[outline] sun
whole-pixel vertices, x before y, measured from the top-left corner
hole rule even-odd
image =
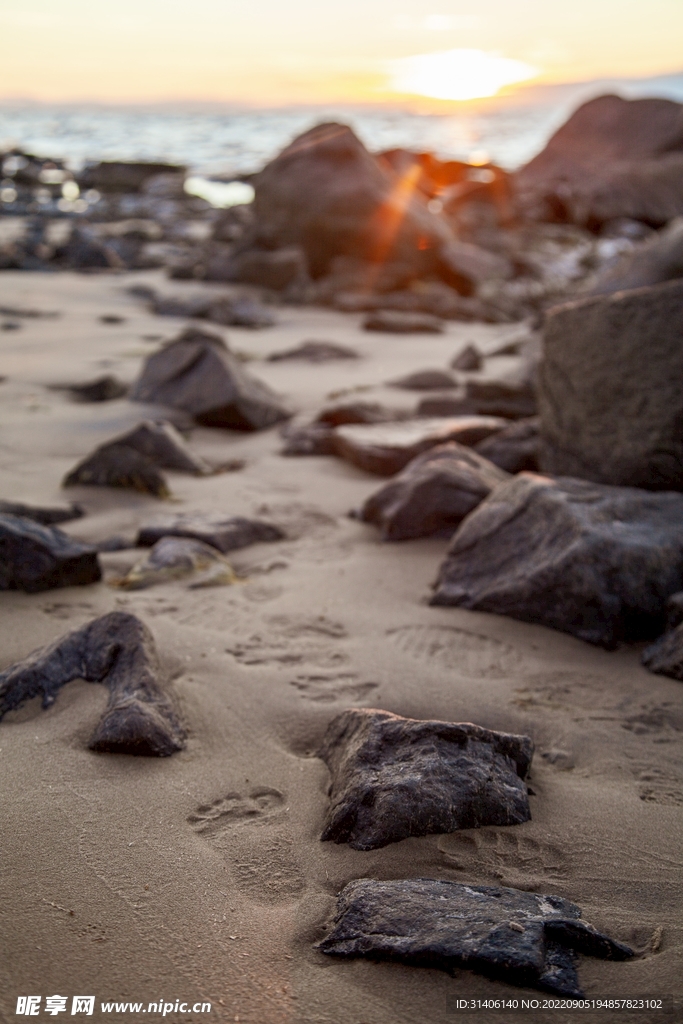
[[[537,69],[524,62],[475,49],[455,49],[451,50],[413,56],[393,62],[392,84],[396,92],[445,100],[466,100],[494,96],[504,86],[531,79],[539,73]]]

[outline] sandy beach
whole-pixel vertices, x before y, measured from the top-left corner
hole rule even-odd
[[[132,384],[146,357],[187,322],[153,315],[126,290],[136,283],[166,288],[162,271],[96,274],[4,272],[0,277],[0,306],[55,311],[55,318],[20,318],[21,328],[0,335],[0,497],[42,505],[79,501],[88,514],[62,527],[73,538],[95,543],[116,535],[128,538],[161,511],[205,511],[265,518],[283,528],[286,539],[237,550],[228,557],[241,581],[232,586],[192,590],[183,579],[128,593],[109,585],[145,554],[132,548],[101,554],[102,583],[38,593],[0,592],[0,670],[95,617],[117,609],[133,612],[152,630],[190,736],[185,750],[167,759],[93,753],[86,744],[106,702],[105,687],[72,681],[46,711],[36,698],[0,723],[3,824],[0,1017],[13,1021],[18,995],[93,995],[101,1002],[211,1003],[210,1012],[168,1013],[169,1019],[254,1024],[378,1024],[525,1019],[454,1010],[454,999],[544,998],[543,994],[472,974],[325,957],[313,947],[328,930],[336,894],[351,879],[426,877],[556,894],[578,903],[586,920],[637,950],[636,958],[620,964],[582,957],[578,973],[587,997],[674,996],[682,1006],[683,856],[681,844],[683,692],[680,682],[645,671],[638,646],[607,652],[560,633],[497,616],[427,605],[431,587],[449,542],[441,538],[381,544],[376,529],[348,517],[382,481],[334,457],[284,458],[277,428],[250,434],[198,427],[190,435],[191,449],[211,461],[244,460],[244,469],[200,478],[169,472],[170,500],[102,487],[60,488],[63,475],[98,444],[162,410],[122,400],[80,405],[48,386],[111,373]],[[320,841],[330,774],[315,752],[332,717],[348,707],[378,708],[413,718],[466,722],[533,737],[536,748],[530,775],[532,820],[511,828],[490,827],[404,840],[368,853]],[[444,367],[470,341],[486,354],[519,333],[521,326],[450,322],[441,335],[364,333],[360,316],[311,307],[279,306],[276,326],[262,331],[217,327],[248,368],[305,418],[334,396],[350,395],[412,412],[419,396],[387,387],[385,382],[417,369]],[[362,358],[319,365],[266,361],[266,355],[311,338],[354,347]],[[538,1009],[532,1020],[654,1021],[672,1016],[587,1011],[575,1016]],[[497,377],[514,368],[515,356],[487,359],[486,373]],[[95,1009],[94,1018],[124,1022],[147,1017]]]

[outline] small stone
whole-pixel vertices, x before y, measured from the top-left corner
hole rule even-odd
[[[111,325],[118,325],[123,323],[127,320],[125,317],[118,315],[107,314],[99,317],[99,321],[104,324]]]
[[[59,386],[60,389],[68,391],[74,400],[82,402],[103,402],[117,399],[125,396],[129,388],[113,375],[104,375],[91,381],[80,384]]]
[[[200,457],[193,453],[180,433],[173,424],[165,420],[158,421],[144,420],[129,432],[114,439],[111,443],[122,445],[132,448],[148,458],[158,467],[205,476],[213,472],[212,468]]]
[[[61,531],[53,527],[40,525],[32,520],[13,515],[0,514],[0,590],[17,590],[34,593],[55,588],[94,583],[102,579],[96,548],[73,540]]]
[[[137,564],[122,578],[112,581],[114,586],[126,590],[134,590],[143,589],[156,584],[181,579],[190,576],[194,577],[191,587],[196,588],[206,586],[229,585],[236,582],[237,578],[229,562],[215,547],[194,539],[165,536],[155,543],[147,558]]]
[[[451,368],[464,372],[480,370],[483,364],[483,357],[477,348],[472,344],[468,344],[450,363]]]
[[[358,401],[350,401],[336,404],[325,408],[318,413],[315,421],[333,426],[358,423],[375,423],[391,421],[397,418],[396,414],[377,403]]]
[[[457,382],[452,375],[444,371],[436,369],[428,369],[415,372],[390,382],[391,386],[403,389],[420,391],[427,390],[434,390],[457,387]]]
[[[81,505],[71,502],[68,506],[54,507],[44,507],[32,506],[16,502],[0,500],[0,515],[12,515],[32,520],[43,525],[51,525],[74,520],[85,516],[85,510]]]
[[[363,324],[363,329],[369,331],[402,334],[419,333],[442,333],[446,327],[444,321],[430,314],[413,312],[402,312],[387,310],[378,310],[368,315]]]
[[[79,464],[64,478],[63,487],[82,485],[115,487],[134,490],[161,498],[170,497],[170,492],[166,479],[149,458],[126,445],[110,444],[96,450]]]
[[[350,347],[327,341],[308,340],[293,348],[274,352],[267,357],[269,362],[284,361],[302,361],[316,364],[321,363],[340,360],[359,359],[358,353]]]
[[[326,763],[331,773],[330,804],[321,839],[348,844],[355,850],[372,850],[406,838],[488,825],[515,825],[531,818],[525,781],[534,750],[531,738],[496,732],[471,724],[407,719],[384,711],[350,709],[331,721],[318,754]]]
[[[331,455],[335,454],[334,432],[332,427],[325,423],[314,422],[289,428],[283,432],[284,445],[279,454],[286,456],[300,456]]]
[[[198,540],[210,545],[223,553],[245,547],[255,543],[270,542],[284,539],[284,532],[273,524],[260,520],[200,513],[188,513],[184,514],[162,517],[155,522],[141,528],[137,535],[136,546],[150,547],[163,537],[184,537]]]
[[[324,954],[345,958],[364,957],[448,970],[465,967],[508,983],[574,997],[582,997],[577,971],[577,952],[608,960],[624,960],[634,956],[633,950],[603,934],[580,920],[581,908],[561,897],[500,887],[478,886],[425,878],[382,881],[364,878],[348,883],[338,896],[336,913],[331,932],[317,947]]]
[[[667,632],[644,650],[642,657],[642,664],[653,673],[667,676],[677,680],[683,681],[683,624],[679,624],[673,629]]]
[[[168,756],[184,748],[186,734],[162,678],[158,655],[151,632],[135,615],[115,611],[96,619],[45,647],[35,651],[25,659],[0,673],[0,718],[36,696],[41,696],[44,709],[53,704],[59,688],[75,679],[104,683],[109,691],[109,702],[89,744],[91,750],[149,756]]]

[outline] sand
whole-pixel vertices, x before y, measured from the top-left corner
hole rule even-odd
[[[375,529],[347,517],[382,481],[331,457],[282,458],[277,430],[248,435],[197,428],[192,448],[211,460],[246,459],[245,469],[203,479],[171,473],[172,501],[101,488],[60,489],[61,478],[84,454],[151,411],[123,400],[82,406],[46,386],[111,372],[130,382],[155,344],[142,336],[172,337],[184,322],[153,316],[124,290],[132,283],[163,284],[160,273],[92,275],[7,272],[0,275],[0,306],[29,306],[61,313],[55,319],[23,319],[21,328],[0,335],[0,497],[45,504],[78,499],[89,513],[63,529],[86,541],[128,535],[159,511],[211,511],[268,517],[288,530],[288,539],[232,553],[231,562],[244,581],[232,587],[190,590],[182,580],[124,594],[106,583],[139,560],[142,551],[103,554],[104,583],[37,594],[0,593],[0,668],[96,616],[120,607],[141,616],[153,633],[190,729],[187,750],[166,760],[91,753],[86,745],[107,699],[103,687],[77,681],[64,688],[49,711],[34,701],[0,723],[3,824],[0,1014],[13,1020],[18,995],[68,995],[96,995],[95,1020],[155,1020],[154,1014],[101,1013],[100,1002],[211,1002],[211,1013],[168,1014],[169,1019],[196,1022],[380,1024],[517,1019],[518,1014],[453,1012],[449,999],[543,997],[460,970],[456,975],[398,965],[335,961],[314,951],[341,887],[353,878],[427,876],[481,884],[503,884],[566,896],[581,905],[586,919],[639,949],[639,957],[624,964],[582,959],[580,977],[588,996],[683,996],[681,845],[683,686],[642,669],[636,647],[607,653],[560,633],[490,615],[427,606],[428,594],[448,542],[436,539],[381,545]],[[313,754],[330,718],[350,706],[375,707],[412,717],[465,721],[533,736],[537,748],[531,774],[533,819],[526,824],[408,840],[367,854],[318,841],[326,806],[327,768]],[[417,369],[444,366],[468,341],[490,351],[520,328],[453,323],[442,336],[365,334],[358,316],[284,306],[273,329],[222,331],[255,372],[303,412],[314,412],[333,391],[413,409],[420,396],[383,387],[384,382]],[[318,338],[353,346],[364,358],[322,365],[263,361],[268,353]],[[533,1020],[660,1020],[653,1014],[538,1012]],[[489,360],[491,374],[513,368],[514,357]],[[102,314],[123,315],[124,324],[102,324]]]

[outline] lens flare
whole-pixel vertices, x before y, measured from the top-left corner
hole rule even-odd
[[[455,49],[428,54],[416,55],[393,62],[393,87],[396,92],[445,100],[468,100],[496,95],[502,87],[530,79],[539,74],[538,69],[521,61],[474,49]]]

